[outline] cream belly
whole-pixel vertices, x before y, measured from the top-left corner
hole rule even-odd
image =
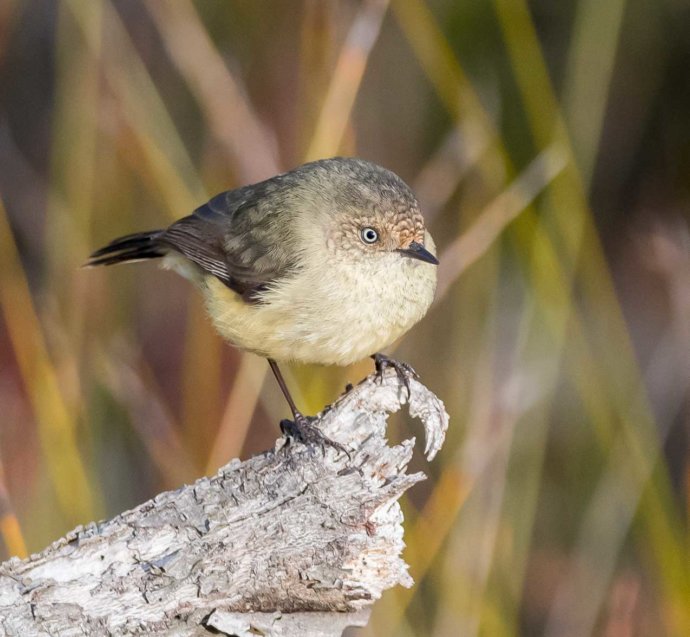
[[[392,253],[375,263],[329,263],[325,270],[322,262],[311,264],[290,279],[283,280],[278,287],[266,291],[260,303],[248,304],[216,278],[206,275],[198,282],[215,326],[224,338],[238,347],[280,361],[346,365],[362,359],[388,346],[423,317],[432,301],[436,283],[436,267]]]

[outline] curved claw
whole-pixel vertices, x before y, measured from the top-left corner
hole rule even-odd
[[[296,413],[294,421],[285,419],[280,422],[280,427],[283,434],[308,445],[312,445],[320,447],[325,455],[325,448],[329,446],[346,455],[348,460],[352,460],[351,454],[344,445],[327,437],[317,426],[312,423],[313,418],[310,418],[300,413]]]
[[[383,376],[387,368],[392,367],[395,371],[400,381],[406,388],[408,396],[408,401],[411,396],[411,391],[409,383],[409,378],[419,379],[419,377],[416,371],[409,364],[389,357],[380,353],[376,353],[371,357],[374,361],[379,382],[382,382]]]

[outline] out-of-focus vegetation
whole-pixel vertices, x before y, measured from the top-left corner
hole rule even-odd
[[[354,153],[399,172],[418,192],[441,253],[439,296],[428,317],[399,344],[396,355],[412,364],[448,407],[453,422],[445,450],[430,467],[416,460],[430,478],[406,499],[408,559],[416,587],[387,592],[362,635],[651,635],[690,635],[690,548],[688,542],[688,385],[690,381],[690,237],[687,226],[690,155],[690,3],[683,0],[413,0],[371,1],[3,0],[0,9],[0,525],[4,556],[37,550],[76,524],[109,515],[271,444],[286,408],[264,361],[229,348],[213,333],[195,292],[182,280],[149,264],[94,270],[79,269],[89,252],[117,235],[166,225],[215,194],[319,157]],[[371,368],[367,362],[348,370],[292,368],[290,381],[306,411],[316,411]],[[399,418],[390,433],[396,438],[420,432],[418,426]]]

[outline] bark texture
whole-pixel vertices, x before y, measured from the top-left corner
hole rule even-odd
[[[369,377],[320,414],[317,423],[325,435],[348,447],[350,457],[332,448],[280,438],[273,449],[242,462],[233,459],[214,476],[157,497],[108,521],[82,526],[27,560],[11,559],[0,566],[0,633],[8,635],[119,635],[142,634],[191,635],[340,635],[347,625],[365,625],[370,605],[390,586],[413,584],[401,555],[403,544],[402,514],[397,500],[405,490],[425,476],[405,473],[413,451],[414,439],[390,447],[385,439],[386,417],[407,402],[405,383],[390,369],[381,378]],[[426,436],[426,455],[433,458],[443,442],[448,420],[443,404],[418,381],[409,377],[411,414],[423,420]]]

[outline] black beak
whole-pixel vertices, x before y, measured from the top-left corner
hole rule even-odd
[[[413,241],[407,248],[403,248],[396,250],[405,256],[420,260],[431,264],[438,265],[439,263],[438,259],[421,244]]]

